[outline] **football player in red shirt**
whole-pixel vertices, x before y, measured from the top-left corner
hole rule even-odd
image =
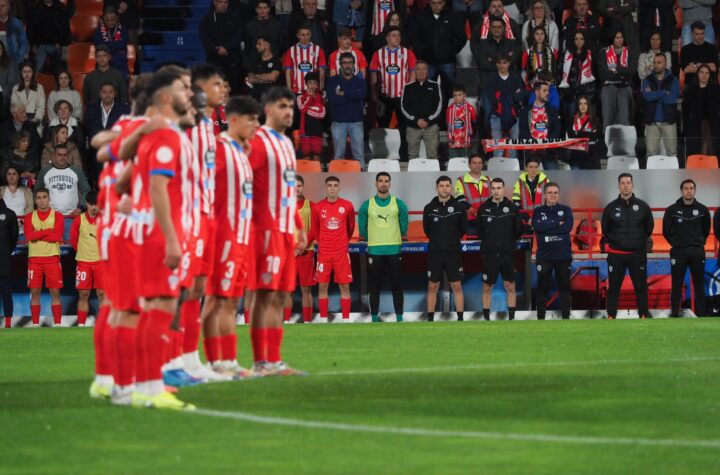
[[[334,281],[340,287],[342,319],[348,321],[351,305],[349,285],[353,278],[350,257],[348,251],[349,242],[355,230],[355,211],[351,202],[339,197],[340,187],[340,179],[334,176],[330,176],[325,179],[326,198],[315,204],[313,210],[311,231],[308,240],[316,240],[318,244],[316,272],[316,277],[318,284],[318,301],[321,320],[328,318],[328,290],[331,274],[334,274]]]
[[[283,375],[304,374],[287,366],[281,359],[281,349],[283,334],[283,306],[288,294],[295,289],[296,278],[295,253],[306,249],[307,237],[296,210],[296,161],[293,143],[284,133],[293,124],[294,96],[289,89],[275,86],[269,89],[264,96],[265,125],[258,130],[251,142],[250,162],[253,170],[253,201],[252,236],[248,273],[248,288],[253,291],[250,332],[253,349],[254,364],[253,371],[259,375]],[[294,234],[296,227],[300,228],[296,241]]]

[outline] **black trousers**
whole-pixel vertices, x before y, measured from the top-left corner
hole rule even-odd
[[[406,123],[401,110],[401,98],[392,98],[379,94],[378,99],[385,107],[385,113],[381,116],[377,116],[377,123],[380,128],[388,128],[391,121],[392,113],[394,112],[396,116],[398,124],[398,128],[401,138],[401,145],[399,153],[402,160],[407,160],[408,157],[407,152]]]
[[[543,261],[537,261],[538,279],[537,314],[537,319],[544,319],[548,295],[551,285],[551,280],[554,273],[560,295],[560,305],[562,318],[566,319],[570,317],[571,304],[570,281],[571,260],[556,260],[552,261],[547,260]]]
[[[609,277],[609,287],[607,299],[607,311],[609,316],[615,317],[617,313],[618,302],[620,290],[627,270],[628,270],[631,278],[636,296],[639,314],[642,316],[649,316],[648,301],[647,272],[647,256],[646,252],[639,252],[630,254],[608,254],[607,258]]]
[[[402,287],[402,259],[401,254],[394,254],[392,255],[368,255],[369,271],[369,295],[370,311],[372,315],[377,315],[379,312],[380,288],[383,277],[386,273],[386,269],[389,269],[392,290],[394,310],[396,314],[403,314],[404,298]]]
[[[10,276],[0,276],[0,296],[2,297],[3,311],[2,316],[12,316],[14,310]]]
[[[678,315],[682,300],[682,288],[687,270],[689,268],[694,288],[695,312],[698,316],[706,314],[706,305],[704,276],[705,266],[705,253],[703,248],[685,248],[683,249],[672,249],[670,254],[671,260],[672,292],[671,290],[671,307],[673,315]]]

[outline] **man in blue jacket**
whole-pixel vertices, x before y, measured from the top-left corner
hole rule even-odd
[[[658,155],[660,151],[660,141],[662,137],[667,156],[677,156],[677,104],[680,92],[678,79],[667,68],[667,60],[664,53],[657,53],[653,59],[653,74],[648,75],[643,81],[641,86],[644,103],[644,115],[647,156]]]
[[[560,189],[556,183],[550,182],[544,186],[545,203],[533,211],[532,225],[537,238],[536,262],[538,274],[537,305],[537,320],[544,320],[547,300],[553,272],[555,277],[560,295],[561,314],[563,319],[569,319],[571,309],[570,274],[572,259],[570,233],[573,228],[574,220],[572,209],[559,203]]]
[[[355,73],[355,57],[350,53],[342,53],[339,58],[340,64],[340,74],[330,77],[326,86],[326,91],[331,120],[331,130],[333,142],[335,159],[343,159],[345,156],[347,136],[351,138],[351,147],[353,158],[358,161],[364,168],[364,142],[363,119],[364,102],[367,93],[366,82],[362,76]]]
[[[29,50],[29,45],[28,40],[23,23],[18,19],[10,15],[10,0],[0,0],[0,39],[5,43],[8,54],[16,64],[20,63],[27,57]]]

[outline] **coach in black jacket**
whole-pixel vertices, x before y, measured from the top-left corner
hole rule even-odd
[[[436,160],[439,141],[439,122],[443,106],[442,92],[438,83],[428,79],[428,65],[426,61],[421,60],[416,63],[415,71],[416,80],[405,85],[401,99],[401,110],[407,126],[406,135],[408,146],[408,158],[418,158],[421,139],[425,143],[427,155],[425,158]]]
[[[481,205],[477,213],[477,234],[481,242],[481,251],[483,258],[483,316],[485,320],[489,320],[489,312],[491,300],[491,292],[499,274],[502,274],[503,281],[507,296],[508,315],[510,320],[514,319],[516,304],[515,281],[515,266],[514,255],[517,240],[521,234],[521,220],[519,208],[505,196],[505,184],[501,178],[494,178],[491,183],[491,198]]]
[[[5,328],[10,327],[13,310],[13,304],[11,287],[10,283],[11,265],[11,256],[17,244],[18,238],[18,221],[15,212],[6,206],[4,201],[0,196],[0,294],[2,297],[3,308],[5,319]]]
[[[647,203],[635,197],[633,193],[633,176],[628,173],[621,173],[618,178],[620,196],[605,207],[602,217],[602,228],[603,236],[601,242],[607,252],[609,283],[607,302],[608,319],[616,318],[620,289],[627,269],[629,269],[638,304],[638,311],[641,319],[649,318],[647,280],[647,240],[651,237],[654,226],[654,221],[651,210]]]
[[[428,288],[427,301],[428,321],[433,321],[436,304],[437,293],[444,271],[447,277],[452,289],[458,320],[463,321],[464,300],[461,283],[463,272],[461,249],[461,240],[467,229],[467,216],[463,207],[459,201],[452,196],[452,179],[447,176],[441,176],[436,181],[437,196],[425,206],[423,213],[423,228],[425,235],[429,238],[428,251]]]
[[[686,272],[689,267],[693,282],[695,299],[695,313],[699,316],[704,315],[706,311],[705,286],[704,282],[705,260],[705,244],[709,235],[711,224],[711,219],[709,209],[695,199],[696,185],[692,179],[686,179],[681,184],[682,197],[666,209],[663,219],[663,235],[671,246],[671,270],[672,280],[671,303],[671,317],[678,317],[680,309],[682,288]]]

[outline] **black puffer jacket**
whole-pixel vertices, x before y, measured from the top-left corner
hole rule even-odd
[[[6,277],[10,275],[11,269],[11,255],[17,245],[18,237],[18,223],[16,213],[8,208],[3,200],[0,197],[0,277]]]
[[[707,239],[710,231],[711,223],[710,212],[706,206],[696,200],[690,205],[686,205],[681,197],[672,205],[666,209],[663,220],[663,234],[666,239],[674,249],[687,248],[704,248]]]
[[[441,203],[436,196],[432,201],[425,206],[423,213],[423,228],[426,235],[429,239],[429,252],[442,251],[461,251],[461,240],[467,229],[467,215],[465,211],[465,207],[456,199],[452,197],[445,203]]]
[[[654,221],[651,210],[647,203],[637,198],[633,194],[627,202],[619,196],[605,207],[602,217],[602,223],[603,241],[606,246],[607,251],[615,250],[631,252],[645,251],[647,244],[647,240],[652,234],[654,227]]]
[[[504,198],[500,203],[496,203],[491,199],[488,200],[479,208],[477,216],[477,234],[481,241],[481,252],[485,253],[490,252],[514,252],[516,248],[516,241],[521,236],[522,230],[522,224],[519,207],[507,198]]]

